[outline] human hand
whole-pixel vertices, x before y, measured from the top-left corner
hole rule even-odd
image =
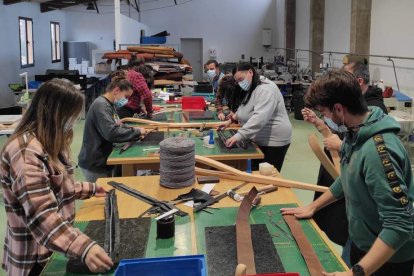
[[[95,273],[100,272],[106,272],[110,270],[113,265],[113,263],[111,259],[106,253],[103,248],[96,244],[89,249],[89,250],[85,258],[85,263],[88,267],[90,271]]]
[[[224,112],[223,114],[222,112],[218,114],[218,119],[222,121],[224,121],[226,119],[226,115],[225,117]]]
[[[294,215],[296,218],[301,219],[311,218],[314,214],[315,213],[315,209],[313,206],[309,205],[308,205],[304,207],[286,208],[280,208],[282,215]]]
[[[339,151],[342,145],[342,140],[335,134],[333,134],[328,137],[323,139],[323,141],[324,147],[328,149],[329,150],[334,150]]]
[[[94,196],[97,197],[106,197],[107,193],[107,192],[103,187],[96,185],[96,188]]]
[[[146,129],[144,128],[138,128],[138,130],[139,130],[142,137],[145,136],[146,132]]]
[[[218,130],[224,130],[231,125],[232,121],[230,120],[225,121],[222,125],[221,124],[218,128]]]
[[[353,276],[353,275],[352,271],[348,270],[350,271],[340,272],[334,272],[330,273],[326,272],[322,272],[322,275],[325,276]]]
[[[302,116],[303,114],[304,121],[315,125],[317,121],[318,117],[317,117],[315,112],[312,110],[308,108],[304,108],[301,110]]]
[[[230,138],[226,140],[226,147],[230,147],[228,148],[232,147],[236,142],[237,144],[237,138],[236,140],[235,136],[234,136],[230,137]]]

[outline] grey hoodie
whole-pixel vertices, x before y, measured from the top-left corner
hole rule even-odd
[[[236,113],[236,115],[242,127],[238,131],[235,137],[238,141],[245,139],[250,139],[254,141],[260,146],[284,146],[290,144],[292,135],[292,127],[287,113],[285,108],[283,96],[277,86],[267,78],[261,77],[261,82],[252,93],[251,97],[248,103],[239,107]]]

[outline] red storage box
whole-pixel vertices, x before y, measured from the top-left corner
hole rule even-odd
[[[205,110],[206,106],[206,102],[203,96],[185,96],[183,97],[182,98],[182,108],[183,110],[188,109]]]

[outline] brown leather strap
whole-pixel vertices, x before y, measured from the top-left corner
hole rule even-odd
[[[327,171],[331,176],[334,180],[335,179],[340,175],[340,171],[338,167],[337,169],[335,166],[328,157],[325,153],[323,149],[320,145],[318,140],[315,134],[310,134],[308,137],[308,141],[311,148],[314,153],[320,161],[322,165]]]
[[[300,224],[296,218],[292,215],[284,215],[283,217],[290,229],[292,234],[295,239],[301,253],[307,265],[309,272],[311,276],[322,275],[322,271],[325,271],[321,264],[316,254],[306,236]]]
[[[338,151],[334,150],[329,150],[330,153],[335,167],[339,172],[340,170],[340,159]],[[325,125],[324,127],[320,128],[318,128],[318,131],[322,134],[324,138],[327,138],[333,135],[330,129]]]
[[[256,274],[256,269],[255,265],[253,247],[251,234],[251,230],[249,222],[249,217],[252,203],[258,192],[254,186],[243,200],[238,211],[236,222],[236,230],[237,252],[237,256],[238,264],[243,264],[247,267],[246,272],[248,274]]]

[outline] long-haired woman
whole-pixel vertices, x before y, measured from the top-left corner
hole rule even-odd
[[[87,265],[91,271],[100,272],[106,271],[112,266],[112,262],[103,249],[88,237],[73,227],[73,223],[75,215],[75,199],[84,199],[94,196],[105,196],[106,192],[94,183],[84,182],[75,182],[74,177],[74,171],[70,157],[70,147],[73,136],[73,127],[79,117],[83,103],[83,96],[72,84],[64,80],[54,79],[42,85],[36,93],[31,104],[14,133],[6,143],[1,154],[1,180],[4,192],[4,200],[7,217],[7,226],[2,267],[6,270],[8,275],[38,275],[48,260],[53,251],[59,252],[70,258],[81,258]]]

